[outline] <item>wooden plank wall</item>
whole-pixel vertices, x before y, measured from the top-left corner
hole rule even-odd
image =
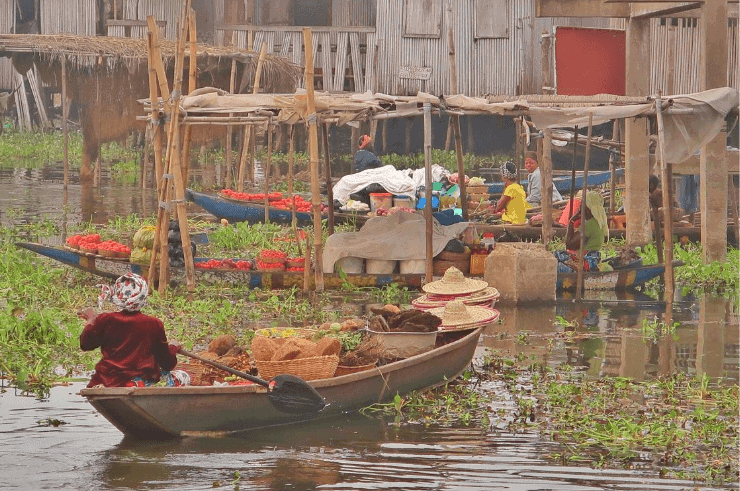
[[[16,81],[16,72],[12,65],[10,58],[4,57],[0,57],[0,90],[8,91],[12,89],[17,85]],[[14,4],[15,0],[0,0],[0,33],[13,33],[14,23]]]
[[[96,35],[97,12],[97,4],[96,0],[39,0],[40,4],[40,33],[45,34],[68,33],[91,36]]]

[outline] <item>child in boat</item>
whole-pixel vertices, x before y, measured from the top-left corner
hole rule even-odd
[[[600,250],[609,234],[605,210],[603,204],[603,199],[600,193],[589,190],[586,194],[585,219],[586,219],[584,232],[585,236],[584,247],[584,271],[596,271],[601,258]],[[566,250],[554,251],[555,256],[558,260],[558,272],[574,272],[581,240],[580,230],[576,230],[580,225],[581,212],[577,210],[569,220],[565,240]]]
[[[361,135],[359,142],[359,148],[354,157],[353,168],[353,172],[357,173],[368,169],[372,169],[382,167],[383,165],[379,158],[375,155],[372,144],[372,141],[369,135]]]
[[[139,311],[146,305],[148,293],[148,283],[140,276],[129,272],[117,279],[113,286],[102,285],[102,291],[98,298],[98,307],[102,310],[106,299],[122,310],[116,312],[98,313],[91,307],[77,314],[87,321],[80,337],[80,346],[83,351],[90,351],[100,347],[102,359],[97,363],[88,387],[111,387],[146,386],[158,382],[163,374],[167,385],[189,385],[189,377],[185,371],[172,371],[177,363],[176,355],[180,345],[176,342],[168,343],[163,324],[159,319],[144,314]]]
[[[505,189],[503,194],[493,209],[494,217],[513,224],[521,224],[526,222],[526,212],[531,206],[526,200],[526,194],[522,186],[517,181],[516,165],[510,160],[501,165],[500,170],[503,179],[505,183]]]

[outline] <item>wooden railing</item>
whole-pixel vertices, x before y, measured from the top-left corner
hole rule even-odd
[[[375,27],[334,27],[320,26],[312,27],[315,82],[316,90],[363,92],[374,89],[375,57]],[[301,26],[217,25],[216,30],[216,45],[231,45],[232,33],[236,33],[236,47],[259,51],[263,42],[267,44],[267,53],[285,57],[297,64],[303,66],[305,58]]]

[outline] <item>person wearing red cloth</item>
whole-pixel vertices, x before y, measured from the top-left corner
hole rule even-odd
[[[104,284],[98,300],[98,306],[101,310],[106,300],[121,308],[119,312],[97,313],[92,307],[79,312],[78,316],[86,320],[86,324],[80,336],[80,346],[83,351],[90,351],[100,347],[102,358],[96,365],[94,373],[87,387],[120,387],[138,385],[149,385],[158,381],[161,375],[173,369],[177,364],[176,354],[179,348],[179,342],[168,343],[163,324],[159,319],[139,312],[145,306],[148,293],[148,283],[140,276],[132,273],[119,277],[111,288]]]

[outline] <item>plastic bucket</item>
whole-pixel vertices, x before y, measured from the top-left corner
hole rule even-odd
[[[392,207],[392,197],[391,193],[369,193],[370,207],[371,211],[375,211],[379,208],[383,208],[387,210]]]
[[[414,206],[413,201],[410,196],[404,195],[394,195],[393,200],[393,206],[398,207],[413,208]]]
[[[363,273],[364,259],[357,257],[347,256],[340,259],[336,261],[335,266],[335,271],[338,271],[340,269],[346,273],[350,274],[354,274]]]

